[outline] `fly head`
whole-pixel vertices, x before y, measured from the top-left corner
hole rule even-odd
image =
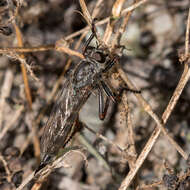
[[[101,80],[102,76],[103,73],[109,69],[106,68],[110,67],[110,63],[112,63],[111,59],[109,55],[106,51],[102,49],[89,46],[86,51],[86,58],[80,62],[78,66],[76,68],[73,75],[73,83],[75,88],[81,88],[87,86],[87,85],[96,86],[97,83]]]

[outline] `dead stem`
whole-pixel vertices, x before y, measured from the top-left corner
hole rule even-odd
[[[23,78],[25,89],[26,98],[28,103],[29,109],[31,112],[32,110],[32,98],[29,84],[28,79],[27,71],[26,70],[25,65],[22,60],[20,64]],[[33,123],[34,119],[34,118],[33,115],[31,119],[33,124],[31,125],[32,133],[34,133],[33,137],[33,141],[35,156],[38,161],[40,157],[40,143],[37,134],[36,125]],[[19,28],[16,23],[16,21],[14,18],[13,25],[14,26],[19,47],[23,47],[22,33],[21,32]],[[15,17],[18,13],[18,9],[20,5],[17,1],[17,5]],[[19,55],[24,61],[25,63],[25,56],[26,55],[23,54]],[[34,114],[32,113],[31,113],[32,115]]]
[[[185,45],[185,56],[188,56],[189,54],[189,41],[190,27],[190,7],[189,10],[187,22],[186,32]]]
[[[25,88],[26,98],[30,109],[32,109],[32,101],[30,89],[29,85],[28,80],[27,72],[25,68],[25,66],[21,61],[21,67],[23,79]],[[16,24],[15,22],[13,23],[15,30],[18,42],[18,46],[21,47],[23,47],[22,36],[21,32],[19,28]],[[25,59],[25,58],[24,54],[22,54],[20,55],[21,59]]]
[[[0,48],[0,52],[1,54],[5,54],[7,53],[9,54],[10,52],[17,53],[28,53],[35,52],[46,51],[53,50],[55,49],[55,45],[42,45],[44,46],[30,47],[12,47]]]
[[[79,0],[80,6],[82,10],[83,14],[83,15],[85,19],[88,24],[88,27],[89,25],[91,29],[92,25],[92,18],[87,8],[86,4],[84,0]]]
[[[52,163],[48,165],[37,173],[34,177],[34,173],[36,172],[33,172],[25,178],[21,185],[17,188],[15,189],[17,190],[21,190],[33,179],[35,179],[35,183],[33,185],[31,189],[34,190],[40,189],[42,185],[45,180],[54,169],[63,166],[61,167],[68,168],[72,166],[68,165],[67,161],[66,157],[67,159],[68,154],[75,153],[77,153],[81,155],[86,162],[86,157],[81,151],[73,149],[74,150],[70,150],[61,156],[57,159],[52,162]]]
[[[80,53],[76,51],[70,49],[70,48],[63,46],[59,47],[56,47],[56,50],[59,51],[63,52],[71,56],[76,56],[82,59],[84,59],[84,56]]]
[[[135,9],[148,1],[149,0],[143,0],[141,1],[140,1],[136,3],[135,3],[129,7],[125,9],[121,12],[121,17],[127,13],[134,10]],[[85,28],[78,31],[72,34],[71,34],[64,39],[68,40],[71,39],[79,35],[84,32],[89,30],[91,28],[89,26],[85,27]],[[98,26],[106,23],[109,22],[110,18],[111,17],[108,17],[96,23],[96,26]]]

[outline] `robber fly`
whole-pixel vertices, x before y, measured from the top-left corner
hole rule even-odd
[[[75,133],[78,127],[74,125],[76,120],[77,120],[78,114],[81,108],[85,103],[94,89],[98,90],[99,102],[99,117],[102,121],[105,117],[110,99],[115,102],[115,96],[108,86],[104,81],[103,76],[114,64],[117,61],[118,57],[117,55],[112,55],[106,48],[94,47],[89,45],[93,38],[96,37],[95,33],[92,29],[92,34],[86,42],[85,47],[83,51],[84,59],[80,61],[78,65],[77,64],[70,76],[65,82],[62,90],[56,101],[50,116],[46,124],[45,125],[43,135],[41,141],[41,161],[40,165],[36,171],[37,172],[49,163],[53,161],[58,152],[60,148],[65,146]],[[106,100],[104,103],[103,93],[107,94]]]

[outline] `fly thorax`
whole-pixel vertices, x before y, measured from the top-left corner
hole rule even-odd
[[[86,60],[83,60],[78,66],[75,70],[72,77],[72,82],[75,89],[79,89],[84,87],[88,85],[93,85],[96,81],[94,80],[98,78],[96,77],[98,73],[97,67],[95,63],[90,62]]]

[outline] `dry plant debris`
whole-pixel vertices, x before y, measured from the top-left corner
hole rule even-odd
[[[190,176],[188,156],[190,149],[190,115],[189,111],[190,101],[189,78],[190,50],[189,46],[190,14],[189,0],[171,0],[167,1],[139,0],[133,1],[115,0],[77,0],[73,1],[61,0],[0,0],[0,7],[0,107],[0,189],[72,189],[90,190],[107,189],[140,189],[185,190],[190,189]],[[78,148],[71,148],[43,171],[34,177],[34,171],[40,161],[40,139],[43,132],[43,127],[49,116],[57,93],[62,87],[64,78],[70,77],[70,73],[78,62],[85,57],[81,54],[85,42],[90,34],[93,19],[97,20],[96,24],[98,43],[121,57],[112,70],[107,73],[107,82],[115,93],[121,92],[117,104],[112,104],[108,111],[105,121],[99,121],[98,112],[97,92],[95,90],[80,112],[80,120],[86,127],[69,142],[68,146]],[[120,88],[125,85],[128,89],[141,90],[141,94],[126,92]],[[97,42],[92,42],[92,46],[97,46]]]

